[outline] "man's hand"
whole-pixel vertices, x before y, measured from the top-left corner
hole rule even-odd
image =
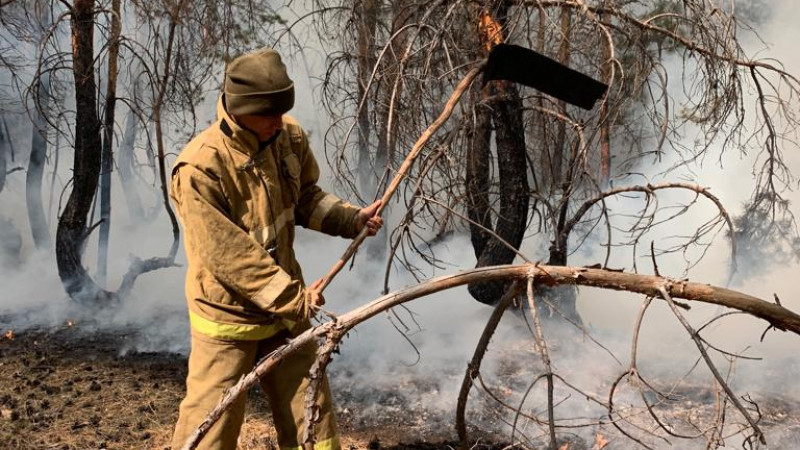
[[[367,227],[368,235],[371,236],[375,236],[382,226],[383,222],[381,217],[376,215],[376,213],[381,204],[381,199],[372,204],[361,209],[356,216],[355,228],[357,233],[360,233],[365,226]]]
[[[314,316],[320,307],[325,304],[325,300],[319,288],[322,283],[323,279],[318,279],[310,285],[305,288],[305,295],[308,317],[309,319]]]

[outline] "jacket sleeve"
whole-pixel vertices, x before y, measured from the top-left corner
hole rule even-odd
[[[172,176],[172,196],[183,224],[188,256],[200,259],[198,263],[211,272],[217,280],[240,295],[249,299],[261,309],[293,322],[306,317],[304,289],[300,281],[292,279],[261,246],[229,218],[228,204],[218,178],[186,163],[175,167]]]
[[[296,222],[300,225],[310,229],[332,235],[347,238],[354,238],[357,234],[355,230],[355,221],[357,214],[360,209],[343,201],[336,196],[325,192],[317,185],[321,171],[309,146],[305,132],[301,128],[296,136],[293,132],[292,139],[299,139],[299,144],[293,141],[293,146],[300,162],[300,195],[296,209]]]

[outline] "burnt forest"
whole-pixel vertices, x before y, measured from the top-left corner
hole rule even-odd
[[[479,450],[800,449],[800,278],[800,51],[800,12],[796,0],[294,0],[0,0],[0,450],[200,449],[216,423],[241,401],[247,403],[237,449],[338,450],[319,435],[326,432],[316,400],[327,376],[342,449]],[[361,209],[379,200],[383,227],[373,237],[365,226],[354,239],[322,235],[297,211],[288,220],[304,282],[326,301],[315,307],[300,287],[311,327],[289,335],[226,390],[184,443],[172,441],[180,405],[187,392],[188,357],[201,323],[186,300],[192,282],[181,212],[176,208],[173,167],[187,144],[207,128],[233,133],[223,119],[226,69],[237,57],[266,47],[278,51],[294,85],[294,107],[287,113],[300,124],[319,170],[318,187]],[[316,360],[303,379],[306,403],[294,414],[304,430],[300,447],[279,444],[275,420],[259,381],[316,343]],[[236,229],[260,253],[278,259],[257,232]]]

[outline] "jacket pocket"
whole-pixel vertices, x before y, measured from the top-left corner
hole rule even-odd
[[[290,153],[282,158],[281,167],[283,178],[285,182],[284,196],[292,205],[296,205],[299,201],[301,185],[300,178],[301,166],[298,158],[294,153]]]

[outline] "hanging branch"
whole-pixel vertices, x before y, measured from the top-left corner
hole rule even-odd
[[[628,193],[642,193],[648,196],[648,199],[658,191],[663,190],[684,190],[692,192],[699,196],[703,196],[714,204],[718,211],[717,220],[724,221],[731,235],[734,236],[735,228],[730,216],[720,200],[707,189],[697,184],[681,182],[667,182],[661,183],[614,188],[600,193],[582,203],[566,224],[559,236],[560,245],[566,246],[566,240],[578,223],[582,220],[584,215],[597,203],[603,203],[603,212],[608,213],[604,203],[605,199],[615,196]],[[736,239],[731,239],[731,266],[729,272],[729,281],[737,270],[737,246]],[[652,226],[653,216],[643,212],[639,220],[644,220],[649,217],[649,225],[641,228],[648,231]],[[690,242],[696,242],[704,231],[698,230]],[[681,213],[685,211],[688,207],[684,207]]]
[[[316,439],[315,428],[320,419],[317,397],[319,389],[324,379],[325,370],[332,359],[332,354],[337,348],[344,334],[339,328],[334,326],[326,338],[326,343],[317,350],[317,358],[310,370],[309,377],[309,382],[306,390],[304,426],[304,438],[302,443],[304,450],[313,450],[316,443]]]

